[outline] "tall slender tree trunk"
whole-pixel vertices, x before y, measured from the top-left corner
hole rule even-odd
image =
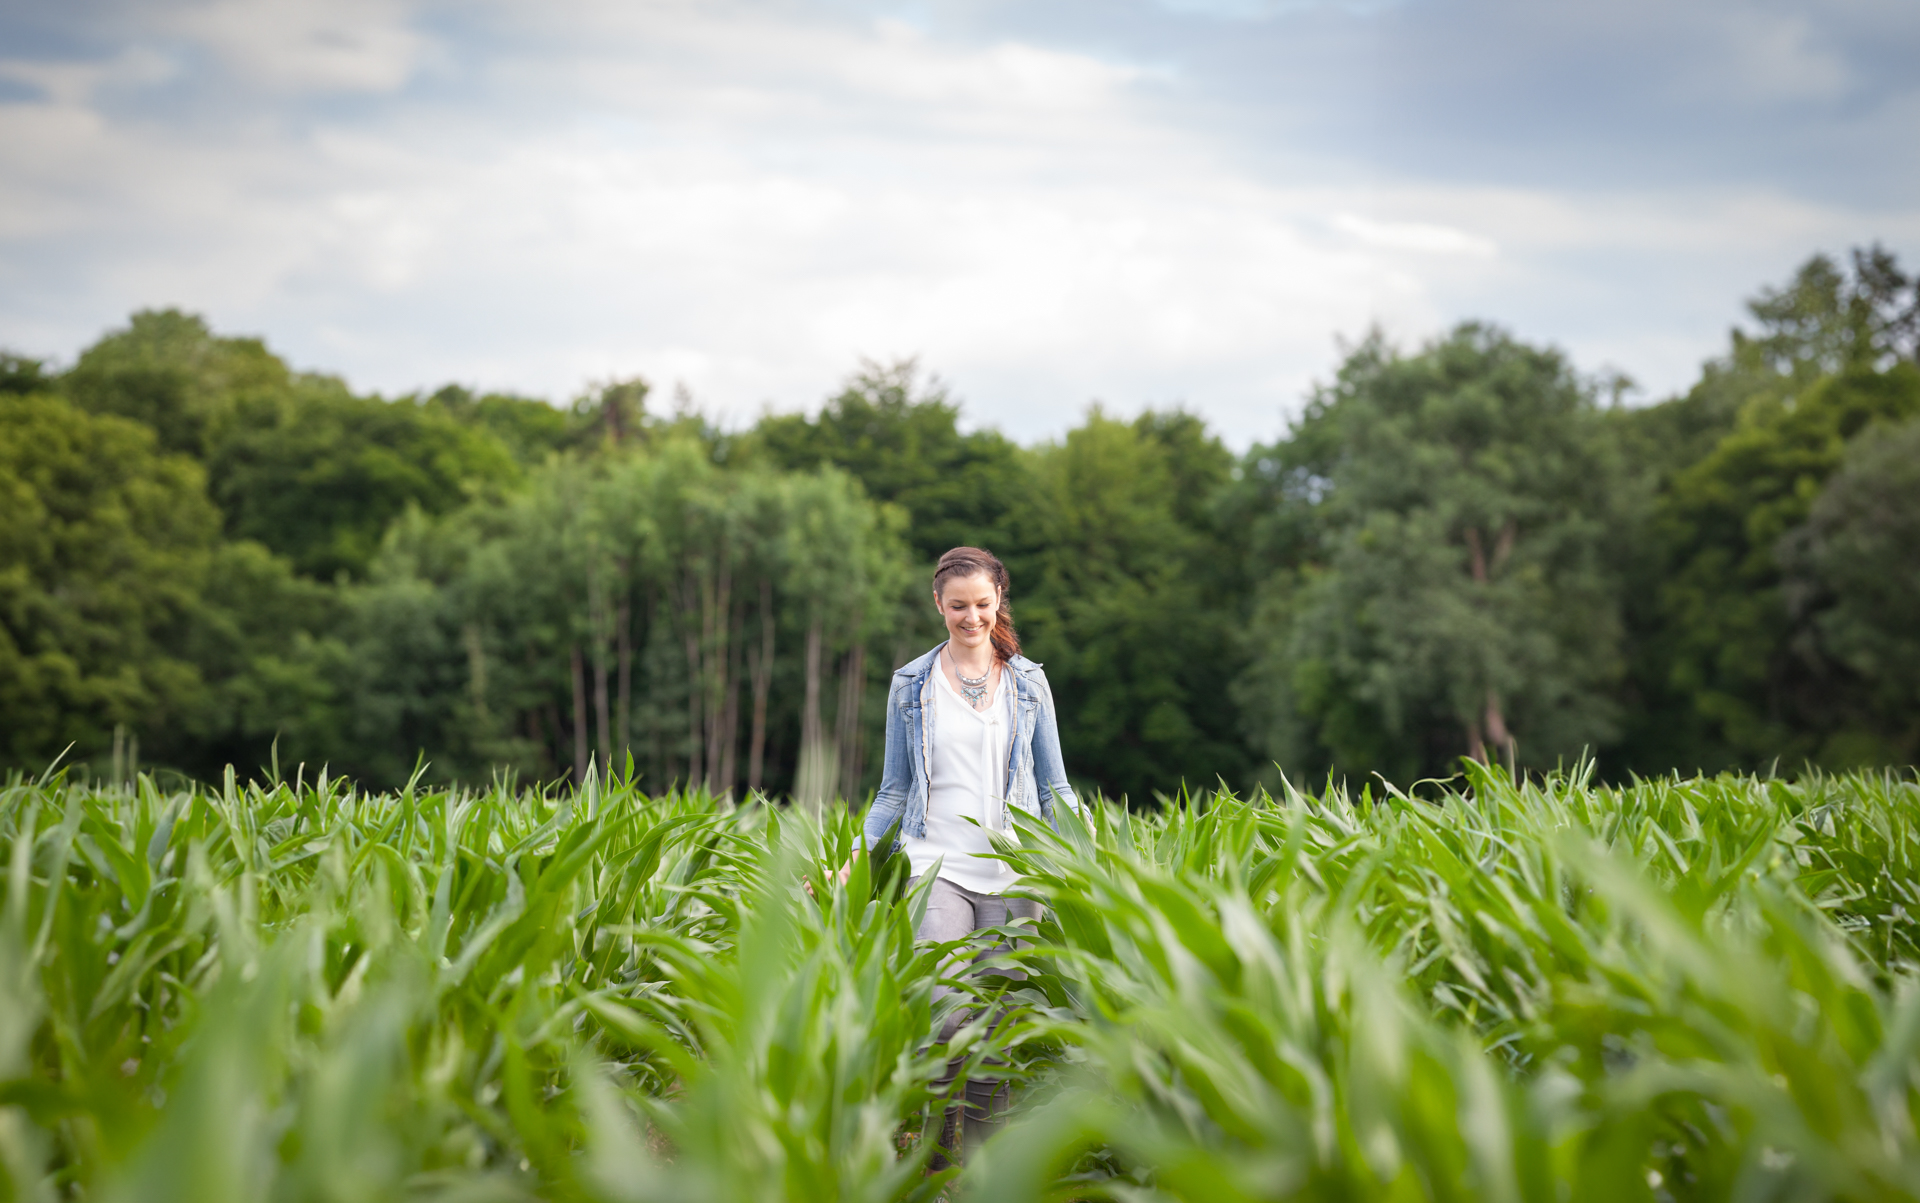
[[[647,711],[648,755],[647,762],[649,769],[664,777],[671,777],[669,760],[664,744],[665,716],[663,710],[650,706]],[[660,593],[651,584],[647,590],[647,632],[662,632]],[[665,650],[663,646],[651,664],[654,669],[661,668],[660,660],[664,658]]]
[[[687,789],[695,789],[700,785],[704,754],[703,727],[702,719],[704,696],[699,627],[697,621],[699,602],[698,582],[690,569],[683,577],[681,592],[682,635],[688,669],[688,718],[689,740]]]
[[[819,741],[821,734],[820,699],[822,682],[823,623],[817,616],[810,623],[806,632],[803,659],[804,683],[802,722],[802,743]]]
[[[1487,747],[1489,741],[1506,756],[1510,770],[1514,766],[1516,753],[1514,741],[1507,726],[1498,693],[1490,686],[1486,692],[1482,719],[1466,723],[1470,757],[1491,764]],[[1488,586],[1492,574],[1498,571],[1511,554],[1517,537],[1517,523],[1509,518],[1495,537],[1491,557],[1487,553],[1484,536],[1478,527],[1467,527],[1465,534],[1469,555],[1469,570],[1475,584]]]
[[[557,727],[549,731],[548,719],[558,720],[551,701],[530,708],[526,713],[528,736],[541,751],[542,769],[550,776],[557,770],[559,761],[556,752],[556,743],[560,735]]]
[[[752,689],[752,724],[749,750],[747,787],[750,792],[762,789],[768,705],[775,653],[776,628],[772,606],[772,581],[764,576],[760,583],[760,610],[761,638],[758,653],[750,665]]]
[[[613,747],[609,692],[609,674],[606,656],[595,656],[593,664],[594,701],[598,740],[598,758],[603,779],[611,768]]]
[[[564,730],[558,711],[549,694],[547,700],[532,707],[528,713],[529,734],[542,749],[546,769],[556,774],[563,758]],[[525,664],[529,679],[537,679],[539,672],[539,661],[533,648],[529,646],[525,650]]]
[[[807,806],[818,808],[827,801],[827,794],[833,789],[837,775],[831,762],[834,758],[834,750],[824,737],[820,711],[824,633],[822,619],[816,616],[808,625],[804,654],[804,689],[801,722],[801,745],[795,792],[797,799]]]
[[[841,682],[836,733],[840,774],[840,796],[851,804],[858,800],[863,767],[861,763],[862,739],[861,711],[863,707],[866,678],[866,648],[864,642],[856,641],[847,653]]]
[[[609,696],[610,625],[606,584],[600,572],[590,567],[587,584],[589,604],[590,655],[597,740],[597,756],[603,781],[611,764],[612,746],[612,720]]]
[[[487,668],[483,638],[478,624],[469,623],[463,629],[463,638],[469,661],[470,693],[479,730],[490,735],[491,720],[487,700]]]
[[[630,756],[632,741],[631,708],[631,687],[633,650],[632,629],[632,590],[627,580],[628,566],[623,560],[620,565],[622,584],[620,598],[616,611],[617,673],[617,746],[620,759],[624,763]]]
[[[732,622],[731,577],[727,540],[723,537],[718,551],[719,566],[711,588],[704,599],[703,627],[705,651],[707,746],[706,776],[711,789],[722,792],[731,785],[722,783],[721,765],[727,745],[725,729],[726,696],[730,683],[731,654],[729,642]]]
[[[729,640],[729,650],[724,669],[724,695],[721,726],[721,744],[723,751],[721,756],[718,789],[723,795],[732,796],[736,778],[739,725],[739,668],[744,640],[741,636],[742,614],[734,613],[729,615],[728,626],[732,634]]]
[[[571,646],[571,670],[574,741],[574,783],[577,789],[585,780],[589,757],[586,709],[586,689],[583,651],[577,642]]]
[[[1513,739],[1508,730],[1498,695],[1490,688],[1486,694],[1485,723],[1487,738],[1507,758],[1509,770],[1513,769],[1516,751]]]

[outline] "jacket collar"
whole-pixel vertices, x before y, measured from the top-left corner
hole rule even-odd
[[[949,641],[942,641],[927,652],[897,669],[893,676],[918,679],[926,675],[934,664],[939,653]],[[1033,661],[1018,652],[1007,663],[1008,667],[1019,673],[1023,677],[1027,677],[1042,667],[1042,663]]]

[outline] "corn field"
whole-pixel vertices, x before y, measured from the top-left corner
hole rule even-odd
[[[0,1150],[6,1198],[135,1200],[1008,1200],[1920,1199],[1919,787],[1904,777],[1658,780],[1601,788],[1582,771],[1520,782],[1480,769],[1422,799],[1372,791],[1180,799],[1150,814],[1099,803],[1058,831],[1025,825],[1003,851],[1049,908],[1028,942],[999,959],[1027,973],[949,978],[963,993],[934,998],[954,950],[914,942],[925,893],[908,885],[902,859],[861,853],[856,813],[747,804],[590,779],[579,792],[415,789],[368,795],[332,779],[180,790],[157,781],[15,780],[0,790]],[[946,1104],[933,1085],[950,1058],[1016,1083],[1013,1116],[961,1169],[928,1173],[930,1123]],[[952,1005],[974,1015],[947,1046],[930,1041]]]

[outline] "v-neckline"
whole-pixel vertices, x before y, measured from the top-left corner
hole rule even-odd
[[[992,715],[999,703],[1000,692],[1006,685],[1004,670],[999,673],[994,683],[993,693],[989,697],[986,707],[974,708],[955,688],[945,669],[945,665],[936,664],[935,669],[941,687],[968,712],[984,723],[990,723]]]

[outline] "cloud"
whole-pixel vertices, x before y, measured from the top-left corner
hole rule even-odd
[[[166,12],[159,25],[209,47],[226,66],[258,86],[274,91],[392,92],[410,79],[427,42],[410,27],[406,7],[394,0],[217,0]]]
[[[1857,74],[1839,46],[1823,43],[1807,15],[1782,13],[1734,23],[1728,28],[1729,68],[1721,78],[1755,100],[1764,102],[1829,101],[1841,100],[1857,89]]]
[[[1434,254],[1490,256],[1498,252],[1493,241],[1448,226],[1415,222],[1381,222],[1345,213],[1334,215],[1331,223],[1334,228],[1370,246]]]
[[[1811,193],[1764,180],[1673,175],[1625,158],[1596,182],[1551,167],[1562,148],[1517,113],[1506,131],[1465,120],[1520,86],[1487,66],[1498,45],[1449,64],[1455,41],[1511,16],[1505,47],[1524,58],[1588,35],[1567,16],[1514,14],[1486,0],[1353,12],[1341,5],[1278,6],[1257,20],[1226,22],[1120,5],[1050,28],[1021,24],[1034,10],[968,9],[965,22],[903,21],[842,8],[707,1],[315,5],[130,9],[92,49],[17,55],[0,70],[31,93],[0,108],[0,343],[68,355],[139,305],[186,304],[225,329],[263,333],[298,361],[392,393],[454,379],[563,397],[590,379],[639,372],[734,417],[817,402],[862,357],[917,355],[965,396],[970,416],[1026,439],[1060,431],[1096,396],[1121,409],[1186,401],[1239,443],[1272,436],[1311,380],[1331,370],[1334,338],[1379,321],[1404,342],[1478,315],[1626,369],[1658,392],[1682,384],[1720,343],[1743,295],[1813,251],[1877,237],[1920,248],[1920,204],[1897,188]],[[1784,23],[1713,69],[1780,80],[1766,101],[1802,118],[1837,92],[1897,108],[1906,97],[1841,33]],[[1445,15],[1463,24],[1413,61],[1405,41]],[[1398,96],[1422,99],[1379,125],[1365,108]],[[1664,68],[1641,85],[1676,96],[1686,79]],[[1536,173],[1500,166],[1523,152],[1548,164]],[[1593,32],[1601,58],[1632,38]],[[1625,9],[1650,30],[1681,19]],[[1442,86],[1465,75],[1485,82],[1456,96]]]

